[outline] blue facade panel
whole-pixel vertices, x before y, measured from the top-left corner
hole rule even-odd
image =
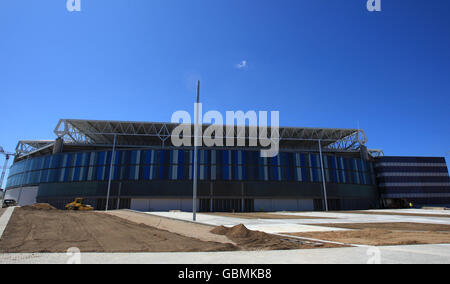
[[[198,172],[200,180],[215,180],[264,181],[279,181],[322,182],[320,158],[318,154],[283,152],[272,158],[263,158],[258,151],[228,150],[202,150],[198,151]],[[13,187],[28,184],[63,182],[103,181],[108,180],[111,161],[111,151],[99,151],[97,152],[63,153],[21,161],[12,166],[8,180],[7,187]],[[114,159],[112,179],[116,181],[121,180],[191,180],[193,175],[192,163],[193,159],[193,152],[189,150],[123,150],[117,151]],[[324,155],[324,169],[327,182],[349,184],[374,184],[374,174],[372,165],[359,159],[345,158],[334,155]]]

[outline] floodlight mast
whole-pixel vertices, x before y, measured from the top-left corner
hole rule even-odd
[[[0,189],[2,189],[2,187],[6,171],[8,162],[9,160],[10,155],[9,154],[5,154],[5,160],[1,175],[0,182]]]
[[[0,146],[0,154],[6,155],[5,156],[5,160],[1,175],[0,180],[0,190],[4,191],[3,190],[2,187],[4,179],[6,172],[7,166],[10,156],[15,156],[15,153],[9,153],[4,151],[3,147]],[[0,204],[2,208],[3,207],[3,203],[6,192],[6,189],[4,193]]]
[[[199,102],[200,86],[200,82],[198,79],[197,84],[197,96],[195,108],[195,114],[194,135],[194,147],[193,168],[193,221],[196,221],[197,202],[197,147],[199,135],[198,131],[199,127],[198,123],[199,117]]]
[[[326,211],[328,211],[328,202],[327,195],[326,182],[324,170],[323,159],[322,150],[321,141],[319,138],[318,142],[320,159],[321,173],[322,177],[323,193],[323,198],[324,196],[323,203],[323,209]]]
[[[111,181],[113,176],[113,172],[114,170],[113,166],[115,162],[116,145],[117,141],[117,134],[114,134],[113,145],[113,149],[112,149],[110,165],[109,170],[109,174],[107,190],[107,195],[106,200],[105,211],[108,211],[109,201],[110,195]]]

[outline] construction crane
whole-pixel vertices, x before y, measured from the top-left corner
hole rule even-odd
[[[3,184],[4,179],[7,167],[7,166],[10,156],[15,156],[15,153],[11,153],[7,152],[4,151],[3,147],[0,146],[0,154],[6,155],[5,156],[5,161],[1,175],[0,180],[0,189],[3,190],[1,187]]]

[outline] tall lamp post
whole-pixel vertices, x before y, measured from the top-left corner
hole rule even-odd
[[[196,221],[197,202],[197,150],[198,138],[199,134],[198,131],[199,127],[198,123],[199,117],[199,98],[200,86],[200,82],[198,79],[197,84],[197,96],[195,108],[195,114],[194,135],[194,147],[193,168],[193,221]]]
[[[2,190],[1,202],[0,203],[0,208],[3,207],[4,197],[5,199],[6,193],[6,189],[4,192],[2,187],[4,179],[6,172],[7,166],[10,156],[15,156],[15,153],[9,153],[4,151],[3,147],[0,146],[0,154],[6,155],[5,156],[5,162],[1,173],[0,182],[0,190]]]
[[[324,204],[324,210],[327,211],[328,211],[328,206],[327,193],[325,175],[324,170],[323,159],[321,143],[321,142],[320,138],[318,142],[320,158],[321,171],[323,188]]]
[[[111,181],[113,176],[113,172],[114,170],[113,166],[115,162],[115,153],[117,137],[117,134],[114,134],[113,145],[113,149],[112,149],[109,173],[108,184],[107,189],[107,193],[106,202],[105,211],[108,211],[109,201],[110,195]]]

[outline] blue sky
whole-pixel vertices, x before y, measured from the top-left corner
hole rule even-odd
[[[0,93],[2,108],[0,128],[0,146],[13,151],[19,139],[54,139],[53,130],[59,118],[153,121],[169,121],[174,110],[193,110],[195,80],[201,79],[203,110],[217,110],[223,113],[228,110],[280,110],[280,125],[288,126],[356,128],[358,124],[367,132],[369,148],[382,148],[386,155],[408,155],[439,156],[450,155],[450,75],[450,0],[382,0],[382,13],[369,13],[365,8],[366,0],[213,0],[81,0],[82,12],[67,12],[65,1],[1,0],[0,5]],[[236,67],[245,60],[245,68]]]

